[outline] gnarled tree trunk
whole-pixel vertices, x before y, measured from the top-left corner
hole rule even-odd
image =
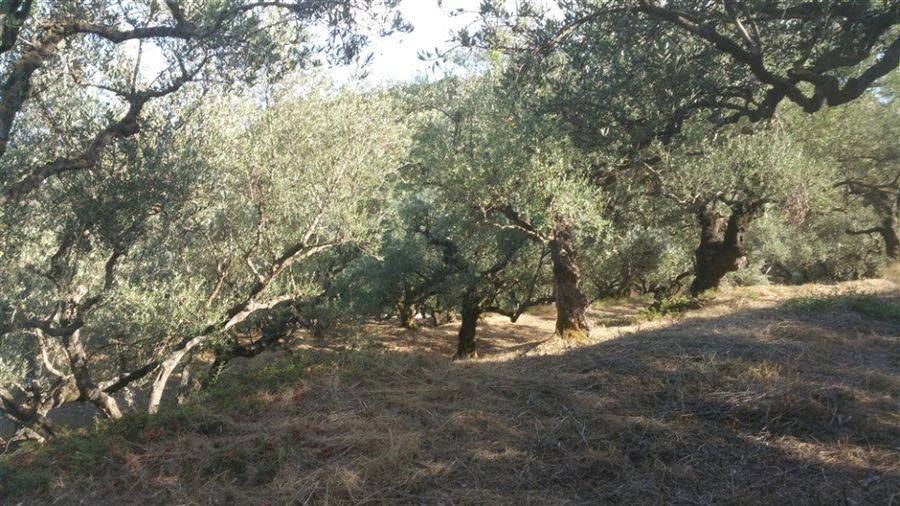
[[[71,334],[64,337],[65,344],[72,370],[78,389],[82,395],[104,413],[108,418],[113,419],[121,418],[122,414],[115,399],[104,391],[91,377],[88,360],[81,337],[81,330],[77,329]]]
[[[890,260],[900,260],[900,239],[897,232],[898,207],[900,207],[900,193],[899,195],[896,179],[894,183],[878,186],[868,184],[858,181],[848,181],[842,182],[838,186],[848,186],[850,193],[862,197],[865,203],[874,211],[881,221],[881,225],[864,230],[848,230],[847,232],[852,235],[879,234],[884,242],[884,253]]]
[[[456,353],[453,358],[455,360],[477,357],[476,343],[475,339],[476,335],[478,320],[481,314],[481,309],[475,295],[474,290],[468,289],[464,295],[461,310],[461,324],[458,335],[458,345]]]
[[[398,306],[398,315],[400,322],[400,328],[410,329],[414,327],[415,322],[416,306],[403,301]]]
[[[717,288],[727,273],[737,271],[746,260],[745,251],[746,234],[750,224],[763,203],[754,199],[732,205],[730,215],[727,220],[715,210],[715,204],[709,204],[699,211],[697,216],[701,231],[701,239],[695,255],[695,277],[690,290],[692,295],[696,296],[705,291]]]
[[[159,368],[159,372],[153,382],[149,399],[147,412],[152,414],[158,412],[161,401],[170,376],[185,355],[192,351],[195,347],[202,343],[208,336],[202,335],[194,338],[187,342],[184,346],[172,351],[161,363]]]
[[[565,218],[557,217],[553,236],[548,242],[552,262],[554,281],[557,313],[556,326],[556,334],[566,339],[577,339],[586,337],[589,331],[585,317],[588,301],[587,297],[580,290],[581,274],[577,263],[575,243],[572,233],[571,225]]]
[[[5,417],[17,425],[20,436],[26,439],[43,442],[57,435],[56,427],[45,417],[49,409],[43,409],[39,407],[26,406],[15,399],[12,393],[0,386],[0,407],[4,411]]]

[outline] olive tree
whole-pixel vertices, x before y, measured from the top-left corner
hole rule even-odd
[[[545,266],[543,262],[538,263],[536,272],[523,279],[519,278],[528,266],[528,256],[536,257],[533,244],[526,235],[517,230],[494,227],[480,219],[472,208],[420,207],[410,221],[413,233],[421,237],[425,243],[439,252],[445,275],[434,292],[443,305],[457,308],[461,317],[457,350],[453,358],[460,359],[477,357],[476,335],[479,318],[486,312],[504,313],[513,322],[529,307],[551,301],[555,298],[535,296],[540,289],[537,285]]]
[[[0,334],[3,362],[22,364],[11,374],[5,374],[0,389],[0,402],[5,416],[21,427],[26,437],[41,439],[54,435],[55,430],[45,417],[51,409],[73,401],[90,402],[111,419],[121,416],[122,409],[113,395],[145,373],[142,362],[155,346],[106,321],[110,307],[116,305],[123,286],[143,282],[153,271],[160,245],[167,244],[174,225],[181,219],[196,183],[197,153],[192,146],[195,138],[157,110],[148,125],[148,135],[139,141],[124,142],[105,152],[92,171],[78,174],[47,190],[44,198],[16,212],[14,217],[5,214],[1,227],[4,274],[0,283]]]
[[[667,200],[682,211],[694,217],[700,239],[694,254],[693,280],[690,290],[693,295],[718,287],[725,275],[738,269],[747,262],[747,239],[751,224],[765,212],[767,207],[775,207],[786,213],[793,213],[794,221],[803,221],[809,209],[822,206],[827,198],[834,166],[817,159],[803,149],[803,145],[773,124],[749,132],[731,129],[700,137],[677,148],[665,148],[658,144],[657,163],[644,165],[652,186],[652,194]]]
[[[366,41],[364,28],[372,22],[380,32],[409,28],[393,12],[396,0],[253,1],[249,0],[199,1],[171,0],[95,0],[78,2],[47,0],[6,0],[0,8],[0,122],[0,205],[16,204],[47,181],[94,168],[105,150],[140,131],[147,103],[173,94],[195,82],[252,81],[264,70],[270,76],[315,63],[322,53],[339,62],[355,59]],[[70,114],[65,102],[84,100],[89,94],[103,97],[82,120],[90,123],[56,131],[61,147],[21,163],[10,163],[6,151],[31,144],[28,134],[30,119],[42,115],[53,118]],[[60,101],[45,98],[62,97]]]
[[[530,307],[554,301],[547,251],[536,245],[518,230],[497,227],[485,222],[476,209],[447,198],[444,193],[436,189],[414,184],[408,187],[399,203],[397,227],[392,229],[378,252],[357,265],[355,271],[343,280],[348,299],[360,301],[369,311],[369,316],[377,316],[396,311],[403,327],[412,327],[412,322],[402,320],[416,311],[451,311],[459,315],[458,344],[454,359],[473,358],[477,356],[476,334],[480,318],[488,312],[504,315],[514,322]],[[414,168],[412,173],[403,177],[408,183],[419,180]],[[439,324],[435,316],[432,323]]]
[[[861,213],[865,210],[872,214],[871,222],[848,228],[847,233],[854,235],[870,235],[880,238],[883,253],[891,260],[900,260],[900,238],[897,233],[900,228],[900,147],[896,141],[900,134],[900,115],[896,94],[898,76],[895,72],[887,82],[853,103],[827,111],[807,121],[794,115],[788,118],[804,146],[816,156],[836,164],[839,172],[834,183],[843,193],[847,214]]]
[[[501,54],[506,63],[502,79],[504,88],[514,95],[521,106],[558,124],[581,150],[595,160],[590,169],[591,180],[607,191],[611,182],[638,177],[644,166],[670,167],[671,172],[657,171],[656,181],[677,187],[681,167],[662,162],[653,146],[660,144],[674,150],[687,150],[703,123],[715,127],[772,120],[782,103],[791,103],[805,115],[861,99],[900,63],[900,6],[890,1],[826,2],[743,0],[716,2],[633,0],[557,1],[552,9],[543,2],[516,2],[514,9],[504,2],[487,1],[480,8],[481,20],[475,31],[461,31],[459,44]],[[694,292],[717,285],[723,273],[733,269],[744,255],[743,243],[748,222],[762,210],[767,199],[746,194],[736,201],[725,195],[713,198],[690,198],[679,205],[708,210],[695,213],[701,222],[701,245],[695,255],[699,270],[695,273]],[[873,227],[858,232],[875,232]]]
[[[304,262],[323,252],[348,245],[363,247],[378,239],[391,176],[403,162],[407,149],[406,130],[390,97],[375,93],[366,95],[340,90],[311,91],[322,87],[320,83],[302,86],[287,86],[275,93],[262,108],[255,97],[216,105],[214,117],[202,123],[213,132],[206,140],[207,160],[211,167],[202,190],[210,200],[193,219],[198,238],[185,253],[185,267],[201,274],[206,295],[200,315],[209,323],[202,330],[178,343],[158,374],[151,403],[158,402],[169,375],[187,352],[223,331],[229,330],[255,311],[270,309],[277,304],[314,295],[317,289],[304,271]],[[229,355],[246,354],[243,344],[235,343],[222,349],[218,366],[224,365]]]
[[[3,340],[19,340],[35,360],[1,389],[4,412],[37,438],[54,435],[45,413],[65,402],[91,401],[109,418],[118,418],[123,410],[114,394],[129,386],[147,388],[147,410],[157,410],[173,372],[193,350],[218,342],[216,368],[233,356],[256,354],[269,344],[268,335],[249,343],[230,340],[222,336],[256,312],[315,294],[320,277],[310,270],[309,262],[326,250],[348,246],[363,247],[378,234],[386,182],[401,163],[409,147],[393,101],[378,95],[367,96],[331,89],[314,93],[291,85],[271,96],[267,107],[258,94],[238,100],[225,100],[201,109],[183,124],[187,135],[141,137],[154,141],[153,160],[124,159],[99,181],[91,171],[66,180],[74,182],[87,178],[78,189],[96,200],[67,195],[61,202],[80,210],[78,227],[65,225],[56,214],[47,213],[20,242],[6,241],[13,266],[10,279],[48,279],[37,293],[34,282],[4,285]],[[40,239],[55,248],[43,254]],[[50,237],[50,225],[65,227]],[[22,227],[15,227],[10,237],[22,236]],[[27,299],[16,293],[34,293]]]
[[[566,338],[584,335],[588,330],[584,315],[589,302],[581,290],[581,274],[577,259],[577,238],[586,231],[603,227],[602,210],[598,205],[600,199],[585,175],[585,160],[553,124],[519,109],[510,97],[498,91],[494,73],[489,73],[486,77],[447,80],[420,90],[421,107],[426,111],[419,122],[414,162],[421,173],[422,184],[440,189],[450,201],[474,210],[485,223],[497,228],[517,230],[534,243],[549,250],[554,278],[554,293],[557,310],[556,334]]]
[[[516,2],[514,10],[499,0],[482,3],[480,28],[473,33],[463,31],[459,38],[462,45],[500,50],[510,57],[516,82],[545,84],[563,93],[552,93],[544,105],[565,112],[571,121],[586,121],[589,129],[595,132],[615,124],[629,131],[638,143],[668,138],[679,132],[686,119],[697,113],[709,112],[708,119],[719,126],[746,119],[754,122],[772,117],[782,101],[791,101],[807,113],[851,102],[900,64],[900,6],[889,0],[838,1],[772,0],[731,0],[720,2],[701,2],[693,0],[593,0],[557,1],[554,9],[533,1]],[[639,101],[652,95],[652,104],[645,108]]]

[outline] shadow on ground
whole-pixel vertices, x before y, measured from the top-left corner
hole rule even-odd
[[[539,355],[533,345],[552,333],[552,313],[536,312],[515,326],[487,320],[479,342],[484,360],[449,363],[455,333],[454,326],[413,332],[383,328],[378,338],[306,346],[292,355],[268,354],[236,368],[220,386],[186,406],[153,418],[134,416],[105,430],[64,440],[7,464],[7,490],[16,470],[42,468],[54,476],[40,491],[25,495],[31,501],[90,502],[293,504],[301,503],[534,504],[661,503],[711,504],[716,503],[891,503],[900,489],[900,376],[900,326],[846,311],[800,312],[755,295],[740,305],[731,298],[686,316],[622,328],[597,329],[592,343]]]

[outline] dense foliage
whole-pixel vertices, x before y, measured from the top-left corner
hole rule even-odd
[[[352,60],[363,50],[365,24],[384,32],[408,28],[393,12],[394,0],[299,2],[198,1],[68,2],[13,0],[4,2],[0,43],[0,265],[0,409],[24,438],[45,439],[59,432],[46,416],[54,409],[72,402],[90,402],[106,417],[119,418],[125,409],[157,410],[165,398],[211,385],[233,357],[256,355],[302,327],[315,339],[363,321],[395,319],[400,326],[435,325],[460,318],[458,358],[475,357],[478,318],[491,311],[515,320],[534,305],[556,303],[558,338],[579,340],[590,331],[583,314],[594,299],[626,295],[697,295],[726,283],[834,281],[876,275],[887,262],[900,258],[900,170],[897,67],[899,5],[888,1],[817,2],[565,1],[553,12],[522,4],[515,12],[484,2],[479,33],[458,35],[464,47],[483,47],[464,74],[370,91],[336,87],[306,68],[321,59]]]

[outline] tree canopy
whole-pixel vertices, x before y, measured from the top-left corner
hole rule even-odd
[[[652,0],[560,0],[552,10],[531,2],[483,1],[474,29],[457,34],[464,70],[435,79],[372,87],[333,83],[317,64],[365,60],[368,37],[411,29],[397,13],[397,0],[257,1],[101,0],[84,1],[6,0],[0,5],[0,409],[26,439],[47,439],[60,433],[48,415],[64,404],[89,403],[110,420],[129,410],[156,411],[162,403],[211,386],[233,358],[253,356],[288,339],[321,339],[374,321],[408,327],[459,321],[457,359],[475,358],[480,318],[494,312],[515,321],[535,305],[555,305],[555,339],[569,344],[589,336],[588,308],[597,299],[635,294],[662,304],[673,296],[695,297],[729,283],[833,281],[873,275],[900,255],[897,91],[900,7],[896,1]]]

